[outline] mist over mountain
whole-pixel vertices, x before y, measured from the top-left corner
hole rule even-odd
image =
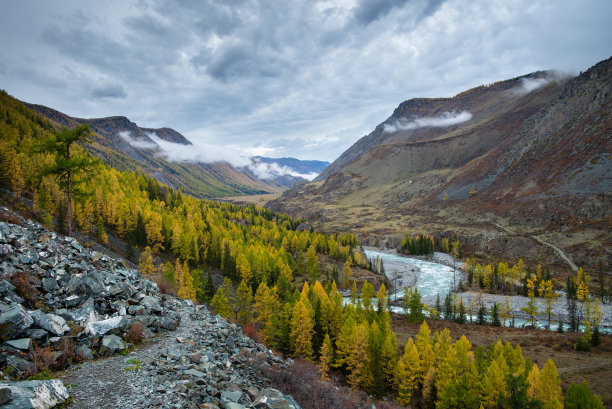
[[[94,133],[94,143],[87,146],[90,151],[107,163],[123,170],[135,170],[149,174],[161,182],[182,190],[196,197],[217,197],[247,195],[276,192],[291,186],[300,181],[314,178],[329,162],[303,161],[291,158],[274,159],[259,157],[251,158],[237,151],[217,146],[195,145],[181,134],[170,128],[142,128],[122,115],[104,118],[74,118],[48,107],[34,104],[25,104],[30,108],[41,114],[60,126],[71,128],[87,122]]]

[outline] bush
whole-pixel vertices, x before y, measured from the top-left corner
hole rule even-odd
[[[25,269],[22,271],[19,270],[14,272],[10,275],[9,280],[14,287],[16,292],[19,296],[25,300],[25,303],[28,308],[36,308],[38,291],[32,284],[32,280],[29,272]]]
[[[261,338],[257,330],[255,323],[252,322],[248,323],[243,326],[243,333],[254,341],[258,343],[262,342]]]
[[[145,336],[145,328],[144,324],[139,321],[134,321],[131,325],[124,338],[128,342],[135,344],[139,344],[144,340]]]
[[[591,392],[587,382],[584,381],[579,385],[572,383],[566,392],[565,397],[565,408],[570,409],[603,409],[604,405],[599,397]]]
[[[176,290],[168,281],[164,280],[157,281],[157,285],[161,293],[164,294],[175,296],[177,295],[177,291]]]
[[[54,364],[56,358],[53,352],[50,347],[46,347],[42,348],[36,347],[31,349],[28,355],[30,359],[35,365],[38,372],[42,372],[46,370]]]
[[[591,346],[589,343],[588,339],[584,335],[579,338],[574,347],[576,351],[590,352],[591,350]]]
[[[73,338],[66,337],[62,337],[58,344],[60,355],[56,363],[57,369],[64,369],[66,368],[77,359],[76,348],[76,344]]]

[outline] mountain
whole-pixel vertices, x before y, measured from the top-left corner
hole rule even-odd
[[[256,156],[251,158],[252,164],[249,168],[261,179],[280,188],[288,188],[307,180],[311,180],[323,171],[329,164],[330,162],[313,160],[301,160],[289,157],[277,158],[271,158]]]
[[[398,106],[390,117],[346,151],[312,182],[288,191],[266,206],[299,217],[306,217],[317,227],[332,231],[355,230],[369,243],[395,244],[404,233],[423,232],[458,236],[468,252],[485,257],[493,255],[515,260],[521,257],[544,264],[567,268],[566,258],[578,265],[594,266],[600,263],[608,264],[612,256],[612,240],[609,233],[612,222],[612,60],[608,58],[575,78],[562,77],[551,72],[539,72],[474,88],[450,98],[409,99]]]
[[[172,162],[161,155],[153,138],[157,137],[165,141],[181,145],[191,145],[191,142],[178,132],[169,128],[154,129],[141,127],[122,116],[103,118],[74,118],[53,109],[41,105],[25,104],[30,108],[59,125],[71,128],[87,121],[95,134],[93,143],[87,146],[89,151],[110,165],[119,169],[137,171],[149,174],[159,181],[197,197],[209,197],[207,198],[267,193],[279,191],[279,185],[258,179],[248,168],[236,168],[226,162],[205,163],[199,162]]]

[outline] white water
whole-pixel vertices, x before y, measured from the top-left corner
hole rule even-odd
[[[423,303],[433,305],[438,294],[442,300],[452,287],[454,268],[446,265],[405,256],[399,255],[390,251],[385,251],[369,248],[364,249],[368,259],[382,258],[386,275],[395,288],[395,292],[390,294],[391,302],[403,297],[403,290],[405,286],[416,286],[421,294]],[[515,327],[521,327],[529,324],[529,320],[525,319],[520,309],[527,301],[527,297],[517,296],[509,296],[510,304],[514,314],[518,315],[515,319]],[[601,333],[612,333],[612,328],[609,324],[612,316],[612,305],[601,305],[604,315],[604,319],[600,328]],[[490,304],[494,302],[503,303],[502,296],[492,294],[483,296],[483,301],[489,310]],[[435,258],[442,259],[446,262],[452,264],[452,259],[445,254],[436,253]],[[458,284],[461,276],[461,263],[457,261],[456,278]],[[545,329],[547,322],[541,319],[536,321],[536,328]],[[403,313],[402,307],[390,306],[391,312]],[[468,302],[474,294],[462,293],[464,300]],[[564,309],[564,303],[561,297],[557,301],[560,309]],[[556,330],[558,322],[551,322],[551,330]],[[477,317],[473,317],[475,323]]]

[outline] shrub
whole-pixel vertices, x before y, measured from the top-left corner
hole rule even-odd
[[[584,381],[579,385],[572,383],[566,392],[565,397],[565,408],[570,409],[603,409],[604,406],[600,398],[596,395],[592,393],[587,382]]]
[[[77,359],[76,348],[76,344],[73,338],[68,337],[64,337],[60,339],[58,344],[58,348],[60,355],[56,363],[57,369],[64,369],[66,368]]]
[[[23,271],[19,270],[15,271],[10,275],[9,280],[14,287],[16,292],[19,296],[25,300],[25,303],[28,308],[36,308],[37,299],[38,291],[32,284],[32,280],[29,272],[24,269]]]
[[[144,324],[139,321],[134,321],[131,325],[124,338],[126,341],[135,344],[140,344],[144,339],[145,332],[145,328]]]
[[[177,292],[169,282],[165,280],[161,280],[157,282],[157,285],[161,293],[164,294],[176,296]]]
[[[38,372],[44,371],[54,364],[56,358],[53,352],[50,347],[46,347],[42,348],[36,347],[30,350],[29,355],[30,360],[34,363],[36,367]]]
[[[254,341],[258,343],[262,343],[261,338],[257,330],[255,323],[252,322],[248,323],[243,326],[243,333]]]
[[[584,335],[579,338],[574,347],[576,351],[590,352],[591,350],[591,346],[586,336],[585,337]]]

